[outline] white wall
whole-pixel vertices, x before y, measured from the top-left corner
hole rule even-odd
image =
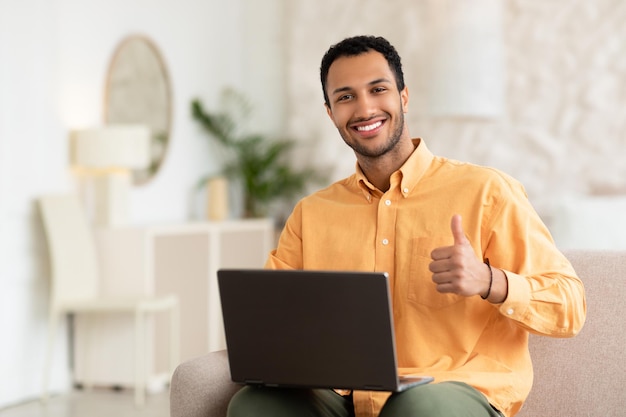
[[[253,103],[264,109],[255,119],[263,130],[278,131],[282,122],[284,95],[280,88],[280,73],[272,70],[282,56],[275,41],[281,30],[279,0],[266,1],[264,8],[250,0],[0,0],[0,407],[38,396],[40,388],[47,326],[48,271],[45,244],[34,201],[38,195],[74,189],[75,185],[68,171],[67,156],[67,134],[69,129],[102,124],[104,81],[111,56],[119,40],[132,33],[145,34],[155,42],[164,57],[171,79],[173,98],[173,116],[171,144],[162,169],[151,182],[132,191],[132,219],[134,223],[179,222],[200,217],[203,213],[193,192],[195,184],[203,174],[217,170],[215,157],[210,154],[206,135],[190,117],[189,109],[192,98],[199,97],[209,106],[216,106],[220,90],[227,85],[247,91]],[[68,388],[67,342],[59,334],[51,385],[56,392]]]
[[[66,174],[62,164],[64,148],[56,143],[62,130],[54,112],[55,88],[55,56],[56,52],[54,8],[47,1],[0,2],[0,98],[0,227],[3,247],[0,253],[0,280],[2,287],[0,294],[0,332],[2,339],[0,346],[0,404],[21,399],[39,389],[41,378],[34,380],[42,368],[46,310],[45,296],[47,289],[44,263],[35,261],[43,256],[39,228],[35,218],[33,197],[47,189],[60,189],[67,185]],[[64,356],[60,355],[54,378],[55,388],[64,382]]]

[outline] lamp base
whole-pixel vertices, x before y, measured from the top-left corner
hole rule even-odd
[[[92,179],[93,191],[93,198],[92,202],[93,214],[93,223],[97,226],[120,226],[129,224],[130,210],[130,198],[131,174],[129,170],[116,170],[116,171],[94,176]]]

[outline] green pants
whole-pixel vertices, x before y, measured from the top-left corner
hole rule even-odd
[[[293,389],[256,387],[248,386],[239,391],[231,400],[228,411],[228,417],[354,417],[354,408],[350,398],[340,396],[331,390],[321,389]],[[478,391],[466,384],[458,382],[444,382],[435,384],[429,384],[415,387],[401,393],[395,393],[388,399],[378,417],[502,417],[500,413],[490,406],[486,398]]]

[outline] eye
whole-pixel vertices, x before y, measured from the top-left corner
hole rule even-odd
[[[381,86],[376,86],[378,87],[374,87],[372,91],[374,93],[382,93],[388,90],[386,88]]]
[[[340,102],[349,100],[354,97],[353,96],[352,94],[346,94],[342,95],[337,98],[337,102]]]

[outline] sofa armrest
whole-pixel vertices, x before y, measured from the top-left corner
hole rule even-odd
[[[230,399],[241,387],[231,381],[227,354],[224,350],[210,353],[204,356],[189,360],[184,362],[177,367],[172,377],[170,389],[170,417],[225,417]]]

